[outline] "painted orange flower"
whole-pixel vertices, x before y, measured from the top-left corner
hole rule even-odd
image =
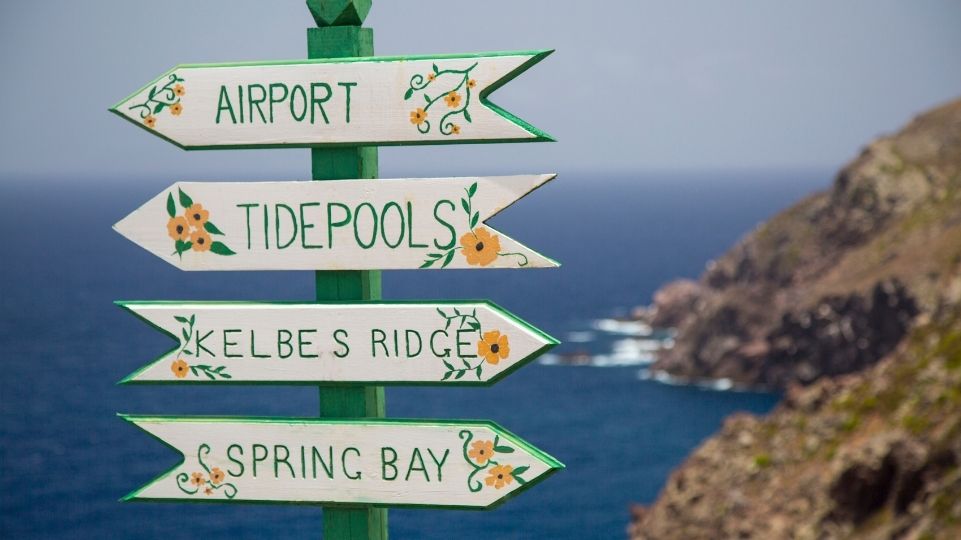
[[[419,125],[426,121],[428,115],[426,111],[422,108],[418,108],[410,113],[410,122],[415,125]]]
[[[214,492],[212,488],[208,487],[204,490],[205,495],[209,496],[213,494]]]
[[[177,216],[169,219],[167,227],[168,229],[168,235],[175,240],[186,240],[189,236],[190,229],[189,224],[186,218],[181,216]]]
[[[476,441],[471,444],[471,448],[468,452],[468,456],[472,459],[479,465],[484,465],[492,458],[494,451],[493,441],[486,440],[488,441]]]
[[[185,216],[191,225],[195,227],[202,227],[207,221],[209,217],[209,212],[198,203],[195,203],[185,210]]]
[[[455,135],[459,135],[461,131],[461,129],[459,125],[455,124],[453,124],[451,128],[451,132]]]
[[[190,482],[195,485],[200,486],[204,484],[205,482],[204,474],[200,472],[193,472],[191,476]]]
[[[473,265],[487,266],[493,262],[497,257],[500,250],[499,238],[495,235],[491,235],[486,228],[480,227],[471,232],[467,233],[460,238],[460,242],[468,264]]]
[[[185,87],[181,84],[176,84],[173,89],[175,95],[181,97],[185,95]]]
[[[472,89],[476,87],[476,80],[472,79],[469,79],[467,83],[468,88],[470,88]]]
[[[189,369],[189,364],[182,359],[178,359],[173,362],[171,366],[171,370],[177,378],[183,378],[187,376]]]
[[[216,485],[221,483],[225,479],[225,474],[222,470],[217,467],[213,467],[210,472],[210,478],[212,483]]]
[[[211,244],[211,239],[209,234],[204,229],[196,229],[191,235],[191,243],[192,241],[191,249],[198,252],[205,252],[210,250]]]
[[[181,103],[174,103],[169,107],[170,111],[170,113],[174,116],[178,116],[182,113],[183,109],[183,107]]]
[[[156,118],[152,115],[148,115],[143,121],[146,126],[151,129],[155,128],[156,124]]]
[[[427,80],[429,81],[433,81],[436,79],[436,75],[433,73],[429,73],[427,76]]]
[[[508,358],[510,351],[508,336],[503,334],[496,330],[492,331],[486,332],[482,335],[482,340],[477,343],[478,355],[482,357],[489,363],[493,365],[498,364],[500,360]]]
[[[492,486],[496,489],[500,489],[511,483],[513,479],[512,473],[513,467],[509,465],[498,465],[491,468],[488,475],[485,479],[485,485]]]
[[[445,95],[444,100],[447,105],[451,108],[456,108],[460,106],[461,101],[462,97],[457,91],[452,91]]]

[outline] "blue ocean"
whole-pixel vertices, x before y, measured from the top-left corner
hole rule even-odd
[[[766,412],[778,401],[775,395],[668,385],[642,378],[649,342],[666,340],[615,323],[635,306],[647,303],[657,286],[677,277],[692,277],[759,222],[831,180],[825,172],[783,172],[705,174],[648,174],[613,177],[567,174],[496,216],[491,225],[563,264],[560,269],[531,270],[384,272],[384,295],[390,299],[490,299],[565,342],[543,361],[530,365],[490,388],[387,388],[388,413],[391,417],[492,419],[562,461],[568,468],[492,511],[390,510],[389,525],[393,539],[548,539],[623,538],[631,502],[651,503],[673,468],[733,411]],[[80,179],[34,182],[11,178],[0,181],[0,227],[4,231],[0,277],[0,538],[319,538],[322,510],[312,506],[122,503],[117,500],[179,461],[176,453],[117,417],[116,413],[201,415],[314,416],[319,412],[316,387],[129,387],[114,383],[170,347],[172,342],[113,305],[113,300],[311,300],[314,276],[306,272],[181,272],[111,231],[111,225],[171,183],[169,178],[127,182]]]

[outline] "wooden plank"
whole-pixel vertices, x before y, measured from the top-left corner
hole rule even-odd
[[[299,303],[195,302],[120,302],[121,306],[158,330],[177,340],[177,345],[150,364],[124,379],[123,383],[220,384],[255,383],[316,383],[465,385],[492,384],[549,350],[558,341],[489,302],[376,302],[331,304]]]
[[[113,226],[119,233],[171,264],[185,270],[352,270],[375,269],[539,268],[557,266],[556,262],[535,252],[485,224],[486,219],[553,178],[553,174],[490,177],[372,180],[343,180],[319,182],[241,182],[219,183],[177,182]]]
[[[115,114],[184,149],[304,147],[331,145],[402,145],[492,142],[532,142],[553,140],[549,135],[491,103],[486,96],[547,56],[552,51],[540,50],[402,57],[326,58],[308,60],[215,64],[182,64],[173,68],[109,109]],[[332,31],[334,42],[357,27],[338,26],[313,30]]]
[[[490,421],[432,421],[380,419],[281,419],[214,417],[157,417],[120,415],[182,454],[183,460],[145,486],[126,496],[125,500],[184,502],[331,504],[362,504],[398,507],[491,508],[563,468],[563,464]]]

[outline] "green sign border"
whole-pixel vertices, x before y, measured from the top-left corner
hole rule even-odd
[[[255,504],[342,507],[371,506],[381,508],[424,508],[485,511],[493,509],[544,480],[566,466],[555,458],[522,439],[493,421],[483,420],[433,420],[382,418],[339,419],[317,418],[292,418],[225,416],[186,416],[136,415],[117,413],[119,417],[130,422],[182,456],[180,461],[142,486],[121,498],[120,502],[137,502],[142,501],[187,504]],[[220,422],[257,424],[312,425],[393,425],[432,427],[439,426],[481,427],[489,429],[522,449],[550,468],[544,474],[527,482],[484,507],[476,506],[384,503],[351,503],[320,501],[282,501],[247,499],[237,500],[139,498],[138,494],[174,471],[186,462],[186,457],[174,446],[134,422],[160,421],[171,423],[203,423]]]
[[[561,342],[489,300],[393,301],[376,300],[372,301],[338,302],[270,301],[266,302],[244,301],[115,301],[114,303],[150,326],[179,343],[179,338],[172,333],[158,326],[128,307],[149,305],[176,306],[186,304],[208,306],[248,306],[253,305],[270,306],[283,305],[305,307],[321,305],[332,306],[383,306],[414,305],[459,306],[467,304],[482,304],[503,316],[513,323],[533,333],[548,343],[490,379],[483,381],[452,380],[422,381],[338,381],[334,382],[318,381],[246,381],[197,379],[193,380],[143,381],[134,380],[136,376],[159,362],[171,352],[177,350],[176,346],[164,352],[145,365],[117,382],[118,385],[213,385],[258,386],[263,385],[296,386],[305,385],[327,387],[366,386],[372,385],[383,386],[477,386],[482,387],[491,386],[542,355]]]
[[[184,150],[250,149],[265,148],[304,148],[374,146],[397,146],[500,143],[511,142],[552,142],[557,141],[553,137],[493,103],[488,99],[488,95],[519,75],[552,53],[553,49],[524,51],[505,51],[477,53],[403,56],[382,56],[300,60],[261,61],[200,64],[179,64],[123,99],[108,110],[152,134],[159,137]],[[170,74],[180,69],[189,68],[216,68],[316,64],[345,64],[361,62],[381,62],[465,59],[527,55],[533,56],[513,70],[484,88],[479,95],[480,102],[503,118],[517,125],[535,137],[527,139],[481,139],[459,138],[455,140],[395,141],[376,141],[329,143],[299,143],[186,146],[130,118],[118,110],[124,104]]]

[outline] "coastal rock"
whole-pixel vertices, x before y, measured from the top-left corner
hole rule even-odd
[[[699,280],[671,282],[655,293],[652,305],[640,311],[650,324],[677,328],[674,347],[660,351],[652,369],[689,382],[726,378],[740,386],[783,389],[792,383],[810,384],[822,377],[855,372],[878,361],[896,345],[912,325],[913,317],[961,302],[961,103],[960,99],[920,116],[897,134],[876,140],[838,174],[830,190],[810,196],[761,225],[709,266]]]
[[[954,540],[961,537],[961,99],[920,116],[898,134],[875,141],[839,174],[831,191],[811,196],[759,227],[706,269],[687,304],[694,307],[674,318],[677,330],[676,347],[661,354],[654,367],[681,379],[696,380],[725,377],[741,385],[783,389],[784,400],[765,418],[736,413],[674,472],[653,505],[632,507],[628,534],[632,540],[741,538]]]
[[[654,505],[634,507],[628,532],[631,539],[796,538],[913,538],[952,539],[961,537],[961,309],[913,329],[892,354],[861,373],[822,379],[807,387],[793,384],[783,403],[764,419],[745,414],[732,415],[717,434],[703,443],[671,476]]]

